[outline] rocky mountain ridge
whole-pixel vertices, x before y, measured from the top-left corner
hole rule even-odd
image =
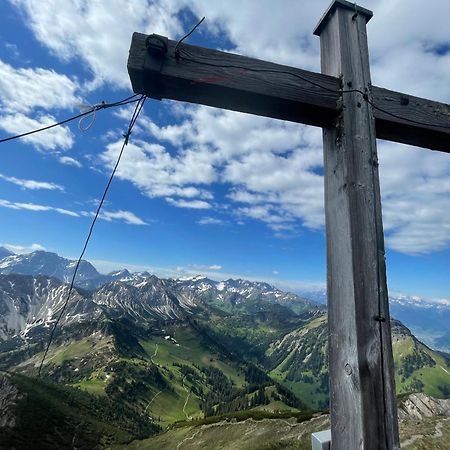
[[[400,420],[410,419],[421,420],[424,418],[437,416],[450,417],[450,399],[439,399],[428,396],[422,393],[415,393],[408,396],[406,400],[402,401],[398,409],[398,415]]]
[[[291,302],[295,302],[297,309],[321,311],[321,307],[288,293],[284,293],[265,283],[254,283],[242,280],[228,280],[220,283],[203,277],[195,277],[187,279],[163,279],[147,274],[132,274],[121,272],[115,281],[111,281],[91,292],[75,287],[60,326],[78,322],[97,320],[100,316],[125,319],[143,323],[153,319],[168,320],[180,320],[206,305],[215,304],[229,310],[246,307],[248,303],[257,309],[261,304],[270,303],[284,304],[287,308]],[[35,327],[47,327],[56,320],[67,297],[69,286],[54,277],[9,274],[0,276],[0,341],[16,336],[27,337]]]
[[[61,257],[55,253],[40,250],[27,254],[12,254],[0,260],[0,274],[44,275],[56,278],[64,282],[70,282],[73,276],[77,261],[71,260]],[[99,278],[100,274],[93,265],[82,259],[77,274],[76,284],[81,285],[88,280]]]

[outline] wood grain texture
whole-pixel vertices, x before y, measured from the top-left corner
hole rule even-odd
[[[176,60],[174,50],[177,42],[169,40],[169,48],[160,73],[151,68],[158,67],[158,62],[145,51],[145,35],[134,32],[128,64],[128,68],[134,92],[146,94],[150,97],[172,99],[207,105],[286,120],[320,126],[332,123],[335,115],[338,98],[339,79],[315,73],[219,51],[182,44],[180,61]],[[311,83],[320,84],[323,88]]]
[[[374,86],[372,90],[372,102],[382,110],[374,109],[374,114],[376,121],[376,128],[377,138],[393,141],[450,153],[450,105],[413,96],[403,93],[392,91]],[[391,116],[390,113],[401,118]],[[380,110],[388,111],[386,113]]]
[[[206,105],[322,127],[330,125],[337,116],[340,102],[340,82],[338,78],[259,60],[186,44],[181,45],[181,53],[193,61],[181,58],[178,62],[174,54],[176,42],[168,40],[168,52],[162,60],[148,54],[145,45],[146,35],[134,32],[129,54],[128,69],[133,91],[157,99],[171,99]],[[374,86],[372,90],[372,100],[381,110],[374,109],[377,137],[379,138],[450,153],[450,105],[420,98]],[[381,109],[400,117],[392,117]],[[360,94],[360,102],[365,102]]]
[[[330,362],[330,406],[333,450],[357,449],[380,450],[399,448],[392,352],[386,278],[376,142],[375,121],[370,105],[362,100],[360,93],[348,93],[343,96],[341,108],[334,127],[324,127],[325,202],[327,247],[327,272]],[[338,6],[322,28],[321,39],[322,71],[330,75],[342,76],[343,84],[370,94],[370,77],[365,18],[361,15],[354,17],[352,11]],[[376,316],[383,316],[384,322],[374,320]]]

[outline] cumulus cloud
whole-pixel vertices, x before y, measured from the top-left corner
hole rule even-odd
[[[80,101],[76,93],[78,86],[77,82],[63,74],[56,73],[55,71],[41,68],[15,68],[0,60],[0,105],[2,112],[0,116],[0,128],[11,135],[23,133],[53,124],[57,121],[53,115],[42,111],[71,108]],[[68,127],[61,126],[23,138],[23,141],[34,145],[41,150],[64,150],[70,148],[74,142],[73,136]]]
[[[158,125],[156,118],[141,117],[135,130],[140,139],[129,145],[117,175],[133,184],[147,196],[165,198],[172,206],[229,211],[238,222],[245,218],[264,222],[277,233],[293,233],[301,226],[319,230],[324,224],[323,206],[322,147],[320,129],[204,107],[165,103],[166,111],[172,112],[172,119]],[[328,0],[308,1],[286,0],[281,7],[268,0],[254,2],[190,0],[129,3],[124,0],[113,0],[108,9],[98,0],[73,2],[52,0],[43,3],[32,0],[12,0],[24,14],[37,39],[63,60],[81,59],[93,75],[93,87],[106,83],[116,87],[129,87],[125,61],[132,31],[153,32],[174,37],[184,34],[178,13],[187,7],[200,17],[207,11],[207,19],[198,32],[224,37],[228,49],[247,55],[316,71],[320,70],[319,39],[312,35],[312,29],[328,5]],[[426,20],[416,13],[423,5],[417,0],[392,4],[392,0],[367,0],[366,7],[374,9],[375,15],[368,28],[373,84],[450,103],[450,85],[447,80],[450,69],[450,52],[446,49],[450,40],[450,29],[442,18],[450,15],[450,4],[443,0],[427,3]],[[406,253],[423,253],[447,248],[450,243],[450,213],[447,181],[450,177],[448,155],[411,149],[395,144],[380,143],[380,169],[387,247]],[[101,155],[101,161],[109,168],[115,160],[120,143],[112,141]],[[69,134],[65,145],[61,136],[52,146],[70,147]],[[225,192],[224,199],[218,199],[215,188],[219,183]],[[43,97],[40,106],[51,105],[51,99]],[[15,76],[26,81],[28,73],[21,72]],[[57,82],[70,84],[73,80],[56,78]],[[68,96],[76,96],[76,88],[70,88]],[[22,121],[19,116],[15,121],[16,129]],[[23,104],[34,107],[27,98]],[[286,21],[286,10],[293,19]],[[12,69],[3,67],[7,75]],[[15,115],[27,112],[16,110]]]
[[[41,68],[15,68],[5,63],[0,60],[0,98],[3,112],[22,113],[27,113],[36,108],[49,109],[58,109],[73,108],[76,103],[80,102],[80,98],[75,94],[78,89],[78,83],[66,75],[57,73],[55,71]]]
[[[67,156],[62,156],[58,158],[58,159],[61,164],[73,166],[80,168],[82,167],[82,165],[79,161],[74,158]]]
[[[141,126],[151,135],[163,143],[174,145],[178,143],[192,152],[196,152],[203,165],[193,164],[191,172],[197,176],[199,169],[204,176],[208,174],[214,175],[204,179],[204,183],[224,183],[231,187],[227,196],[229,200],[245,204],[237,210],[237,216],[245,216],[262,220],[267,223],[275,230],[289,230],[295,228],[291,222],[299,219],[305,225],[311,228],[319,228],[324,224],[323,209],[323,178],[318,173],[322,168],[323,161],[320,130],[300,125],[228,111],[220,111],[206,107],[189,107],[178,113],[179,124],[160,126],[145,117]],[[183,158],[185,149],[178,154],[185,167],[187,163]],[[168,163],[172,168],[177,158],[171,157]],[[130,179],[136,179],[136,174],[130,173]],[[166,182],[170,179],[165,177]]]
[[[386,242],[389,247],[402,252],[412,254],[425,253],[446,248],[450,243],[450,160],[449,155],[385,142],[381,142],[379,154],[383,213]]]
[[[157,2],[117,0],[110,0],[106,8],[104,2],[97,0],[90,1],[52,0],[41,2],[34,0],[13,0],[14,4],[21,9],[27,19],[25,23],[32,29],[37,39],[62,60],[69,61],[74,59],[81,60],[89,69],[93,76],[91,87],[97,87],[105,82],[123,88],[129,88],[129,80],[126,68],[126,64],[132,33],[136,31],[150,34],[155,33],[174,37],[183,31],[176,15],[182,5],[173,0],[161,0]]]
[[[214,181],[216,177],[215,170],[206,151],[202,152],[192,150],[180,151],[178,155],[172,156],[162,145],[149,143],[141,141],[137,141],[128,145],[116,174],[120,178],[131,181],[149,197],[168,197],[175,196],[190,199],[198,198],[193,204],[206,206],[205,200],[213,199],[212,193],[202,187]],[[107,146],[107,150],[100,156],[109,168],[113,167],[121,147],[121,140]],[[185,200],[177,202],[181,205],[187,204]],[[202,199],[201,203],[198,199]]]
[[[40,150],[65,150],[71,148],[74,142],[74,137],[68,127],[60,126],[24,137],[23,136],[22,141],[32,144]],[[12,135],[20,134],[50,125],[58,121],[51,115],[38,115],[37,118],[31,118],[19,112],[14,114],[0,115],[0,127],[8,133]]]
[[[32,180],[26,179],[22,179],[14,177],[6,176],[0,173],[0,179],[4,180],[17,185],[25,189],[36,190],[41,190],[39,189],[48,190],[55,190],[64,191],[64,187],[55,183]]]
[[[324,222],[321,136],[318,130],[271,120],[203,107],[184,107],[177,110],[176,123],[159,127],[153,122],[146,123],[146,129],[154,138],[172,145],[193,148],[208,147],[211,164],[215,167],[219,180],[231,187],[228,194],[229,201],[243,204],[235,210],[236,215],[263,221],[276,232],[295,230],[298,223],[310,228],[321,228]],[[448,248],[450,241],[450,219],[448,181],[450,174],[448,155],[411,149],[394,143],[380,143],[380,168],[387,247],[405,253],[424,253]],[[416,0],[393,7],[390,0],[368,2],[367,6],[375,8],[375,18],[369,23],[369,41],[372,59],[372,79],[375,84],[421,96],[448,102],[450,98],[450,87],[446,78],[450,65],[450,53],[447,46],[450,41],[450,28],[435,25],[442,22],[443,11],[450,13],[449,3],[441,1],[434,2],[427,11],[427,21],[419,20],[416,12],[421,4]],[[227,34],[236,51],[260,58],[317,70],[319,62],[318,39],[312,36],[311,29],[327,5],[319,2],[292,2],[284,6],[294,13],[296,21],[276,20],[277,14],[285,14],[285,8],[275,8],[272,3],[262,1],[257,3],[249,2],[239,6],[240,14],[236,16],[231,3],[208,2],[209,31]],[[205,6],[204,2],[186,2],[199,16]],[[287,25],[280,28],[279,22]]]

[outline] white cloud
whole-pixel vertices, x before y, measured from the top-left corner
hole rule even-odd
[[[223,220],[211,217],[204,217],[197,221],[198,224],[203,225],[220,225],[224,223],[224,221]]]
[[[12,135],[20,134],[53,124],[57,121],[53,115],[42,112],[54,109],[72,109],[76,103],[80,102],[80,98],[76,94],[78,83],[65,75],[56,73],[55,71],[41,68],[15,68],[5,63],[0,60],[0,105],[2,112],[0,116],[0,128]],[[32,144],[42,150],[64,150],[70,148],[74,141],[73,136],[68,127],[61,126],[22,138],[24,142]]]
[[[73,211],[57,207],[54,207],[46,205],[42,205],[33,203],[11,202],[7,200],[0,199],[0,207],[3,207],[11,209],[33,211],[38,212],[51,211],[56,212],[61,214],[75,217],[79,217],[79,214]]]
[[[318,39],[312,35],[312,30],[329,3],[328,0],[321,1],[313,0],[308,1],[286,0],[279,4],[269,0],[248,1],[230,0],[226,2],[205,0],[191,0],[186,2],[196,13],[200,17],[206,14],[207,18],[204,25],[214,31],[222,30],[227,34],[235,46],[234,52],[241,53],[258,58],[318,71],[320,66],[317,56],[318,52]]]
[[[293,231],[300,225],[314,229],[323,227],[323,191],[321,137],[319,129],[210,108],[167,103],[175,122],[161,126],[142,115],[138,123],[135,135],[143,139],[151,136],[158,142],[152,144],[136,141],[129,145],[117,175],[131,182],[147,196],[166,198],[175,207],[224,208],[228,205],[213,198],[213,184],[220,183],[229,190],[226,202],[236,203],[237,220],[248,217],[263,221],[276,232]],[[175,14],[187,5],[199,16],[207,14],[207,20],[198,31],[227,35],[235,52],[318,71],[320,62],[318,38],[312,35],[312,29],[330,2],[286,0],[281,6],[269,0],[241,2],[236,0],[220,1],[191,0],[129,3],[124,0],[113,0],[106,11],[101,1],[56,1],[13,0],[14,4],[23,11],[31,28],[40,42],[62,59],[81,59],[93,75],[93,86],[106,82],[117,87],[129,86],[126,61],[132,31],[155,32],[173,37],[179,36],[184,32]],[[450,3],[440,0],[427,3],[426,20],[417,12],[423,5],[417,0],[394,3],[390,0],[367,0],[366,6],[374,9],[375,16],[368,26],[373,82],[377,85],[443,101],[450,102],[450,86],[447,75],[450,70],[450,52],[436,50],[450,42],[450,29],[444,19],[450,15]],[[446,182],[450,177],[448,155],[404,149],[397,144],[381,145],[380,153],[386,240],[388,247],[407,253],[421,253],[449,248],[449,193]],[[100,157],[109,168],[117,155],[119,143],[112,143]],[[51,148],[69,148],[71,144],[67,137],[53,143]],[[31,108],[44,106],[54,101],[43,96],[40,105],[33,106],[28,98],[23,103]],[[20,80],[26,79],[28,73],[21,72],[15,76]],[[55,77],[59,83],[77,83]],[[439,167],[440,173],[431,172],[431,167]],[[22,123],[21,117],[17,117],[15,125]],[[68,95],[77,95],[74,87]]]
[[[109,222],[116,221],[123,222],[127,224],[134,225],[147,225],[149,224],[132,212],[124,210],[110,211],[102,209],[99,215],[99,219],[102,219]],[[92,211],[80,211],[79,215],[86,217],[94,217],[96,212]]]
[[[41,244],[34,243],[30,245],[21,245],[4,243],[0,245],[1,246],[16,254],[25,254],[40,250],[46,250],[44,246],[40,245]]]
[[[5,41],[4,46],[16,61],[17,60],[21,57],[19,56],[21,56],[17,45],[13,43],[7,42],[6,43]]]
[[[119,210],[117,211],[104,211],[100,213],[100,218],[101,218],[107,221],[117,220],[118,221],[122,221],[128,224],[137,225],[147,225],[147,223],[143,220],[130,211]]]
[[[117,0],[110,0],[107,5],[101,0],[80,0],[75,2],[71,0],[47,0],[43,2],[32,0],[12,0],[25,14],[25,22],[33,31],[38,40],[60,58],[66,61],[81,60],[93,75],[92,88],[96,87],[105,82],[124,88],[129,88],[129,79],[126,68],[128,53],[133,31],[174,36],[182,32],[179,22],[175,15],[182,6],[174,0],[161,0],[157,2]]]
[[[181,208],[200,209],[208,209],[212,207],[210,204],[204,201],[200,200],[188,200],[178,199],[166,198],[166,201],[170,204],[177,207]]]
[[[82,167],[82,165],[79,161],[74,158],[66,156],[62,156],[58,158],[59,162],[65,165],[69,165],[74,166],[80,168]]]
[[[75,94],[78,89],[78,84],[67,76],[63,74],[56,73],[55,71],[41,68],[21,68],[17,69],[5,63],[0,60],[0,100],[2,107],[4,113],[28,113],[34,109],[38,108],[47,109],[60,109],[73,108],[81,99]]]
[[[8,200],[0,199],[0,207],[17,210],[23,210],[37,212],[54,212],[73,217],[94,217],[94,212],[81,211],[77,212],[57,207],[32,203],[12,202]],[[108,221],[120,221],[132,225],[146,225],[147,223],[132,212],[123,210],[111,211],[104,210],[100,213],[99,218]]]
[[[0,179],[10,182],[19,186],[25,189],[37,190],[41,189],[46,190],[55,190],[64,191],[64,187],[55,183],[24,179],[20,179],[15,177],[11,177],[0,174]]]
[[[163,146],[140,141],[136,141],[127,145],[127,151],[124,153],[116,175],[119,178],[131,181],[146,195],[150,197],[168,197],[175,196],[198,200],[190,200],[195,205],[203,205],[204,208],[207,203],[203,200],[211,200],[213,196],[209,191],[201,187],[210,183],[215,180],[216,176],[215,170],[206,152],[197,152],[193,150],[181,151],[177,156],[172,156]],[[101,159],[110,169],[114,165],[121,147],[121,140],[107,146],[107,150],[101,155]],[[183,206],[187,201],[176,201]]]
[[[147,184],[153,183],[152,192],[153,196],[162,195],[161,185],[154,182],[159,179],[157,174],[148,175],[149,171],[159,166],[165,168],[159,175],[165,184],[164,189],[168,189],[171,178],[170,170],[176,173],[178,163],[184,168],[184,183],[226,183],[234,187],[229,194],[229,199],[249,205],[238,210],[239,214],[273,223],[273,217],[278,217],[276,229],[291,229],[293,219],[299,219],[310,228],[320,228],[323,224],[323,178],[314,171],[322,169],[321,135],[319,130],[295,124],[228,111],[221,111],[206,107],[188,107],[178,113],[177,117],[182,123],[160,127],[143,115],[140,128],[161,141],[182,147],[177,155],[171,155],[160,145],[150,153],[159,156],[152,162],[147,155],[148,166],[141,175]],[[132,180],[139,186],[143,186],[142,182],[137,182],[138,175],[134,169],[145,159],[142,155],[135,155],[128,174],[128,179]],[[254,206],[271,210],[271,214],[257,215]],[[115,159],[110,155],[110,163]]]
[[[190,270],[199,271],[211,271],[209,270],[215,271],[219,271],[223,269],[222,265],[215,264],[211,265],[193,264],[192,264],[188,266]],[[183,268],[179,267],[180,270],[177,271],[183,271]]]
[[[22,138],[22,141],[32,144],[41,150],[65,150],[71,148],[74,142],[74,137],[68,127],[63,126],[59,126],[51,129],[30,135]],[[58,121],[51,115],[41,115],[36,118],[31,118],[21,113],[0,115],[0,127],[8,133],[12,135],[20,134],[50,125]]]
[[[449,155],[381,141],[379,151],[383,214],[387,246],[401,252],[412,254],[426,253],[444,249],[450,244],[450,160]]]

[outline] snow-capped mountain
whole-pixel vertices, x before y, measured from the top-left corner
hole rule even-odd
[[[27,254],[23,254],[17,255],[0,246],[0,274],[7,274],[42,275],[56,278],[64,282],[71,282],[77,261],[68,259],[60,256],[54,253],[43,251],[37,251]],[[123,281],[125,282],[142,279],[150,276],[149,272],[143,272],[131,273],[126,269],[112,272],[108,274],[100,274],[92,264],[87,261],[82,260],[78,269],[75,282],[75,286],[85,289],[94,290],[105,284],[114,281]]]
[[[18,255],[12,254],[0,260],[0,274],[10,274],[14,273],[28,275],[43,275],[56,278],[65,282],[71,282],[76,265],[76,261],[67,259],[59,256],[55,253],[43,251],[36,251],[31,253]],[[82,259],[77,274],[76,285],[79,285],[88,280],[99,278],[100,275],[93,265]]]
[[[91,291],[91,294],[82,293],[88,298],[95,298],[97,306],[107,310],[115,316],[126,316],[134,320],[150,317],[177,319],[202,304],[213,305],[229,310],[242,309],[249,313],[254,313],[261,306],[269,304],[278,304],[289,308],[298,314],[315,309],[324,311],[326,302],[326,290],[304,291],[298,295],[282,291],[266,283],[239,279],[232,279],[217,281],[201,276],[162,280],[152,276],[147,272],[132,273],[125,269],[107,274],[100,274],[93,265],[86,261],[81,262],[75,285],[80,288]],[[434,348],[450,352],[450,306],[449,301],[430,302],[421,297],[395,294],[390,296],[391,316],[405,323],[423,341]],[[77,262],[49,252],[39,251],[23,255],[15,255],[0,246],[0,255],[7,254],[0,261],[0,274],[9,274],[44,275],[56,278],[64,282],[70,282]],[[17,329],[17,325],[8,329]]]
[[[0,260],[9,256],[13,255],[14,253],[10,251],[4,247],[0,247]]]
[[[138,321],[145,321],[151,318],[158,318],[166,320],[181,319],[193,309],[197,306],[195,299],[181,295],[175,295],[171,288],[171,282],[154,276],[145,277],[136,275],[135,277],[126,277],[126,281],[120,280],[109,283],[103,286],[93,293],[93,302],[106,308],[111,316],[125,316],[130,319]]]
[[[34,328],[42,326],[47,327],[56,320],[67,298],[69,286],[53,278],[42,276],[30,276],[14,274],[10,275],[0,275],[0,341],[17,335],[26,336]],[[66,309],[62,323],[65,325],[90,320],[96,320],[102,311],[90,298],[73,289],[70,301]]]
[[[183,320],[197,312],[207,309],[210,304],[219,305],[225,309],[243,309],[248,312],[257,311],[256,305],[270,305],[276,303],[301,312],[308,311],[317,312],[323,309],[293,294],[285,293],[265,283],[255,283],[244,280],[229,280],[218,282],[202,277],[195,277],[187,279],[162,279],[146,273],[132,274],[126,271],[109,275],[117,279],[91,292],[74,288],[61,322],[61,327],[75,323],[91,322],[110,318],[114,319],[123,318],[141,325],[153,320],[176,321]],[[34,328],[42,326],[47,327],[57,319],[67,298],[69,285],[52,277],[9,274],[0,276],[0,341],[15,336],[25,336]]]
[[[208,303],[216,303],[222,306],[228,306],[232,308],[239,308],[255,302],[276,303],[288,307],[297,313],[313,308],[318,310],[323,308],[319,305],[295,294],[284,292],[267,283],[261,282],[256,282],[240,279],[230,279],[223,281],[215,281],[201,276],[179,278],[173,281],[176,291],[187,296],[194,296]]]

